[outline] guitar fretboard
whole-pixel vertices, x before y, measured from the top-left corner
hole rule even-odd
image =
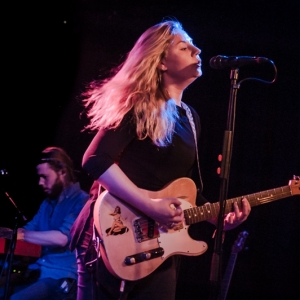
[[[272,189],[260,192],[233,198],[226,200],[225,207],[225,215],[233,210],[233,203],[236,202],[241,209],[242,205],[242,200],[244,197],[248,199],[251,207],[260,205],[291,196],[292,196],[291,187],[289,185],[281,187]],[[188,209],[184,210],[184,214],[186,223],[188,225],[194,224],[202,221],[217,217],[219,212],[219,202],[209,204]]]

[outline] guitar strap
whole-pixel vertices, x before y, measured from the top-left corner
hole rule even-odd
[[[97,231],[94,221],[93,222],[92,229],[93,229],[91,241],[92,242],[91,246],[94,248],[96,255],[95,257],[93,254],[92,260],[87,262],[86,261],[86,265],[90,270],[94,266],[92,265],[97,263],[98,257],[99,259],[101,255],[100,252],[100,245],[101,241],[100,236]],[[102,186],[99,184],[97,195],[97,199],[99,197],[102,191]]]
[[[197,162],[198,171],[200,186],[199,192],[202,192],[203,188],[203,183],[200,168],[199,154],[198,153],[197,138],[196,129],[191,111],[187,104],[186,104],[183,102],[181,102],[182,108],[184,108],[186,112],[188,118],[193,132],[195,143],[196,152]]]
[[[101,242],[99,234],[98,234],[94,223],[93,226],[93,236],[92,238],[93,244],[97,254],[97,260],[100,256],[100,242]]]

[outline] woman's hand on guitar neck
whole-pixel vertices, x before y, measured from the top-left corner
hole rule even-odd
[[[224,219],[224,230],[230,230],[235,228],[245,221],[248,217],[251,211],[251,207],[250,204],[246,198],[243,198],[242,201],[242,209],[240,210],[236,201],[234,204],[234,211],[227,214]]]
[[[251,207],[249,202],[246,198],[242,198],[242,209],[240,210],[236,201],[233,205],[234,208],[233,212],[231,212],[225,215],[223,227],[224,231],[230,230],[235,228],[245,221],[248,217],[251,211]],[[214,218],[207,221],[217,226],[217,218]]]

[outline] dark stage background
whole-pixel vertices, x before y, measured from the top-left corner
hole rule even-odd
[[[0,177],[1,191],[0,226],[13,228],[17,210],[3,192],[8,193],[21,211],[30,219],[36,211],[42,199],[35,174],[35,158],[44,147],[51,145],[62,146],[71,155],[79,172],[79,177],[82,187],[88,191],[91,181],[81,169],[81,158],[93,135],[81,131],[87,120],[79,115],[82,110],[78,97],[86,83],[120,63],[123,58],[143,31],[168,16],[177,18],[202,50],[203,75],[186,90],[183,100],[195,107],[201,117],[202,131],[199,150],[204,186],[204,194],[210,201],[218,201],[220,185],[220,179],[216,172],[218,166],[217,155],[221,153],[224,131],[226,127],[230,87],[230,69],[216,70],[209,66],[210,58],[217,55],[238,56],[258,56],[270,58],[278,68],[278,77],[275,83],[267,84],[257,81],[245,81],[238,90],[233,153],[229,183],[228,198],[240,196],[287,185],[294,175],[300,175],[300,146],[299,123],[300,116],[299,59],[299,2],[295,0],[265,2],[261,1],[129,1],[63,0],[40,3],[14,2],[2,4],[6,19],[2,32],[2,97],[0,113],[0,169],[6,169],[9,175]],[[239,252],[229,290],[228,299],[294,299],[298,293],[299,266],[299,195],[253,208],[249,219],[240,227],[227,233],[224,244],[223,260],[225,268],[233,243],[241,231],[246,230],[249,234],[244,249]],[[204,222],[190,227],[191,237],[207,241],[210,249],[203,255],[196,257],[183,257],[182,271],[179,280],[178,299],[208,299],[211,256],[214,244],[211,238],[213,228]],[[240,67],[238,80],[251,77],[273,80],[274,70],[270,64]]]

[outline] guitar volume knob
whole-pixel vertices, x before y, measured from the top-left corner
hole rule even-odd
[[[143,259],[147,260],[151,258],[151,253],[147,252],[146,252],[142,254]]]
[[[131,256],[132,257],[129,256],[127,257],[126,257],[124,262],[125,262],[126,265],[132,265],[136,263],[136,259],[135,258]]]

